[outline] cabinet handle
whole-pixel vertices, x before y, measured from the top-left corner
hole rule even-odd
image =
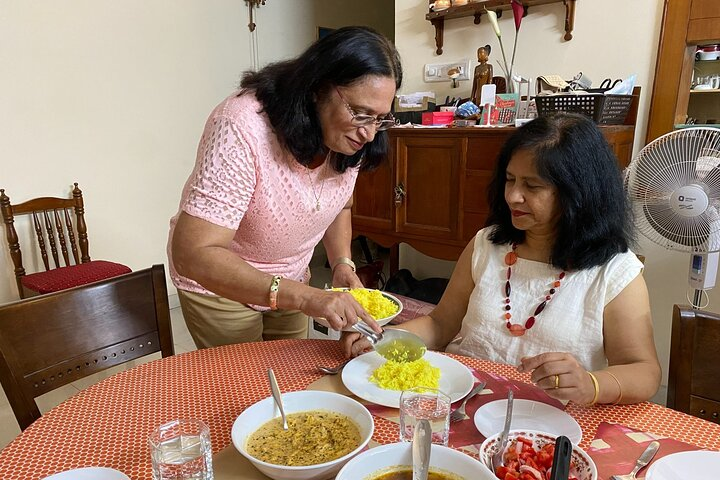
[[[394,191],[395,199],[395,203],[396,207],[401,205],[406,194],[405,188],[402,182],[395,186]]]

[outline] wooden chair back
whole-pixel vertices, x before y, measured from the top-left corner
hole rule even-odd
[[[25,290],[21,282],[22,277],[27,273],[24,267],[18,234],[15,228],[15,217],[26,214],[31,218],[36,246],[46,271],[56,268],[90,262],[87,229],[84,217],[84,206],[82,192],[75,182],[72,197],[68,199],[49,197],[35,198],[19,204],[12,205],[4,189],[0,189],[0,209],[6,229],[7,239],[16,279],[21,299],[30,296]],[[52,256],[52,265],[49,261]]]
[[[164,265],[155,265],[150,268],[62,291],[18,301],[0,306],[0,380],[20,426],[23,430],[41,416],[34,398],[79,379],[117,365],[160,351],[163,357],[174,355]]]
[[[720,315],[702,310],[696,310],[684,305],[674,305],[673,314],[667,402],[668,407],[720,424]]]

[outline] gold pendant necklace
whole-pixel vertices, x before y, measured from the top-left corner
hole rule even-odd
[[[325,177],[324,176],[320,186],[319,193],[316,193],[315,186],[313,182],[312,178],[310,174],[310,170],[306,165],[305,168],[308,178],[311,185],[313,197],[315,198],[315,211],[321,211],[321,204],[320,200],[322,195],[323,190],[325,181]],[[330,156],[332,150],[329,150],[327,154],[323,163],[323,167],[327,170],[327,163]]]

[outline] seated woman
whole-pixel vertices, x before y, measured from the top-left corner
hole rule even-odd
[[[593,121],[581,115],[562,113],[536,119],[515,131],[502,149],[488,194],[491,211],[485,228],[480,230],[461,255],[441,301],[431,313],[404,323],[401,327],[421,335],[430,349],[442,350],[519,366],[518,371],[531,373],[532,381],[554,398],[588,405],[596,403],[632,403],[647,400],[658,390],[661,374],[654,343],[648,294],[642,274],[642,264],[628,248],[632,229],[620,172],[614,154]],[[346,355],[356,355],[366,350],[368,344],[356,334],[346,334],[342,340]]]

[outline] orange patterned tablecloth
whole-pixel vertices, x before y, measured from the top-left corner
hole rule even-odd
[[[118,469],[134,480],[152,478],[147,439],[153,427],[176,418],[195,418],[204,420],[210,427],[214,453],[231,444],[230,434],[232,423],[245,408],[269,395],[266,377],[267,367],[274,368],[282,392],[301,390],[320,377],[315,365],[330,365],[340,362],[342,356],[337,342],[322,340],[287,340],[271,342],[240,344],[186,353],[144,364],[113,376],[79,393],[43,416],[0,452],[0,479],[38,479],[60,471],[87,466],[103,466]],[[720,450],[720,426],[650,403],[629,406],[601,406],[586,408],[570,404],[567,409],[584,430],[581,447],[587,448],[601,422],[621,423],[630,427],[670,437],[705,448]],[[529,376],[517,372],[514,367],[466,357],[452,356],[463,363],[480,371],[487,371],[526,382]],[[374,439],[382,444],[397,440],[397,425],[378,416]]]

